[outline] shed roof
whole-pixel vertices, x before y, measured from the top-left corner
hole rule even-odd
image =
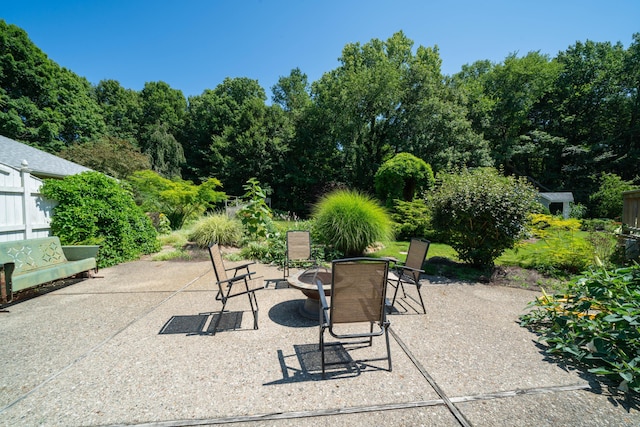
[[[574,198],[572,192],[546,192],[542,193],[539,193],[540,198],[544,199],[550,203],[574,202]]]
[[[92,170],[88,168],[22,143],[0,135],[0,162],[19,170],[23,165],[23,161],[27,161],[27,166],[33,175],[44,178],[62,178],[66,176],[72,175]]]

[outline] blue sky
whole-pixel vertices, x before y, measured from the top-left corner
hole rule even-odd
[[[95,84],[104,79],[118,80],[123,87],[140,91],[147,81],[164,81],[187,96],[199,95],[206,89],[213,89],[227,77],[247,77],[257,80],[271,98],[271,86],[297,66],[313,81],[338,66],[342,48],[348,43],[366,43],[374,38],[385,40],[401,29],[418,46],[438,46],[444,75],[459,72],[462,65],[482,59],[500,62],[510,53],[525,54],[533,50],[553,56],[579,41],[620,42],[628,48],[634,32],[640,32],[640,1],[636,0],[461,0],[455,1],[407,0],[129,0],[22,0],[2,3],[0,18],[25,30],[33,42],[53,60]]]

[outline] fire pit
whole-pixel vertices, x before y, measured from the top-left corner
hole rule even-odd
[[[304,317],[311,319],[319,319],[319,297],[318,288],[316,283],[319,279],[323,285],[324,294],[330,297],[332,274],[329,269],[322,267],[315,267],[300,272],[288,278],[288,282],[291,287],[301,290],[307,298],[304,303],[300,308],[300,314]]]

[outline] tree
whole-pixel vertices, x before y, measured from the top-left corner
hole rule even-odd
[[[287,77],[280,77],[277,84],[272,87],[272,99],[273,103],[280,106],[284,111],[292,113],[296,115],[308,107],[311,102],[310,87],[307,76],[298,68],[294,68]]]
[[[553,133],[565,137],[566,141],[562,154],[562,170],[565,187],[573,189],[577,200],[587,200],[589,194],[595,190],[593,181],[589,178],[594,171],[611,172],[622,170],[621,165],[628,165],[623,135],[628,135],[629,124],[633,121],[630,116],[630,103],[633,99],[623,83],[623,74],[626,55],[622,44],[600,43],[587,41],[577,43],[557,55],[557,62],[563,66],[553,96],[555,119],[551,123]],[[632,178],[633,173],[625,172],[627,179]]]
[[[183,148],[178,142],[175,136],[179,134],[184,122],[187,107],[186,100],[181,91],[171,88],[166,82],[147,82],[140,94],[141,114],[138,139],[142,152],[148,155],[151,161],[152,169],[168,177],[181,176],[181,168],[185,161]]]
[[[125,179],[136,171],[149,169],[150,165],[149,158],[140,152],[131,142],[109,136],[105,136],[95,141],[90,141],[82,144],[78,143],[64,148],[59,154],[59,156],[105,174],[111,177],[119,179]]]
[[[392,207],[395,199],[399,199],[405,201],[412,201],[417,195],[434,186],[435,180],[431,166],[422,160],[408,153],[399,153],[384,163],[375,174],[375,184],[376,192],[379,198],[386,202],[387,207]]]
[[[545,121],[539,117],[541,109],[550,93],[554,90],[561,68],[557,62],[538,52],[530,52],[522,58],[511,53],[502,63],[493,65],[486,61],[479,61],[471,65],[464,66],[462,71],[452,78],[452,85],[459,88],[462,92],[476,131],[483,134],[489,142],[495,164],[510,173],[532,177],[538,181],[543,181],[551,175],[547,164],[559,165],[558,161],[564,140],[548,134],[549,130],[545,128]],[[557,176],[559,169],[556,165],[552,170]]]
[[[282,110],[279,106],[266,107],[266,94],[257,81],[246,78],[227,79],[212,91],[205,91],[202,96],[190,98],[190,105],[187,116],[187,122],[184,138],[187,142],[189,161],[194,160],[188,173],[196,180],[214,170],[229,194],[243,194],[242,183],[253,177],[264,183],[270,184],[282,170],[285,150],[281,129],[285,126]]]
[[[9,25],[0,19],[0,132],[6,136],[30,143],[49,152],[55,153],[66,145],[96,138],[104,133],[105,126],[97,104],[90,96],[90,85],[88,81],[52,61],[30,41],[26,33],[14,25]]]
[[[348,44],[343,50],[340,67],[328,73],[312,86],[312,98],[324,122],[323,136],[332,141],[334,149],[341,157],[336,180],[364,190],[372,188],[374,184],[374,175],[384,160],[395,153],[402,152],[411,153],[429,163],[436,171],[461,166],[485,166],[491,164],[486,143],[472,128],[463,106],[459,101],[454,89],[446,87],[440,69],[441,62],[437,48],[418,47],[414,56],[412,50],[413,42],[399,31],[385,42],[375,39],[364,45]]]
[[[138,92],[128,89],[123,88],[118,81],[112,80],[101,80],[93,89],[92,93],[94,97],[101,109],[101,113],[106,125],[106,131],[109,136],[119,139],[128,141],[138,146],[137,138],[139,133],[140,118],[142,114],[140,103],[140,97]]]
[[[142,134],[143,145],[142,149],[149,159],[154,171],[165,177],[172,178],[181,176],[181,168],[186,162],[182,145],[176,139],[168,130],[168,124],[157,124],[146,126],[146,133]]]

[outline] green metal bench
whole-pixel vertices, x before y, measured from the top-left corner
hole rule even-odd
[[[90,277],[90,270],[97,272],[96,258],[99,246],[90,245],[62,246],[58,237],[41,238],[4,242],[0,242],[0,284],[5,302],[9,302],[14,298],[12,293],[31,287],[83,273]]]

